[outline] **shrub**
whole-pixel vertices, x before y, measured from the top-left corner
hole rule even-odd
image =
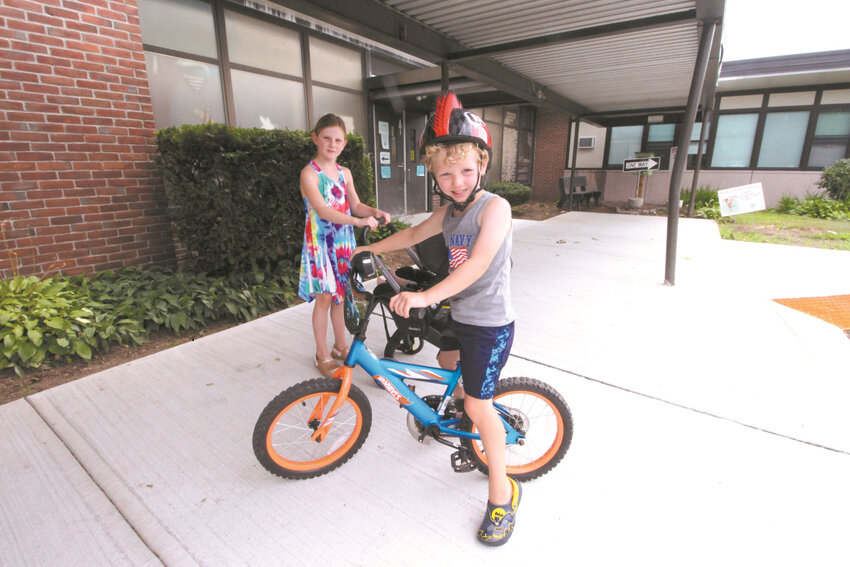
[[[272,274],[281,261],[297,262],[300,256],[304,226],[304,206],[299,186],[300,170],[308,163],[315,151],[309,132],[233,128],[218,123],[167,128],[157,132],[158,157],[157,164],[163,173],[169,205],[169,215],[195,269],[215,275],[261,271]],[[363,203],[374,204],[373,181],[370,161],[360,136],[350,135],[338,162],[351,170],[356,189]]]
[[[486,185],[486,190],[496,194],[504,198],[509,202],[511,206],[515,206],[523,204],[529,201],[531,196],[532,188],[528,186],[518,183],[491,183]]]
[[[75,357],[89,360],[96,351],[108,351],[112,344],[142,343],[150,333],[164,329],[176,335],[205,327],[207,321],[228,318],[239,321],[246,321],[289,304],[294,297],[293,289],[297,286],[298,273],[293,264],[281,262],[273,278],[261,272],[219,277],[168,270],[143,270],[131,267],[115,272],[103,272],[91,278],[81,275],[68,278],[58,277],[41,280],[35,277],[17,277],[0,283],[0,368],[12,368],[21,376],[24,368],[36,368],[47,362],[66,362]]]
[[[717,195],[717,189],[709,187],[701,187],[696,190],[694,206],[695,210],[706,207],[717,206],[719,212],[719,199]],[[682,189],[680,198],[683,203],[683,207],[689,206],[691,189]]]
[[[33,276],[25,277],[17,276],[11,279],[0,282],[0,337],[2,344],[0,367],[14,369],[17,374],[23,375],[23,367],[38,367],[48,358],[67,361],[76,356],[87,360],[91,358],[93,351],[103,348],[108,341],[121,342],[130,339],[139,342],[144,333],[137,323],[122,317],[120,313],[111,313],[101,304],[89,296],[87,291],[60,277],[41,280]]]
[[[794,214],[793,212],[797,206],[799,202],[798,198],[786,195],[783,195],[780,200],[776,208],[777,212],[785,214]]]
[[[720,219],[721,215],[719,207],[719,204],[711,206],[704,206],[699,208],[695,208],[694,212],[694,216],[698,218],[711,219]]]
[[[827,194],[834,200],[847,203],[850,199],[850,159],[842,159],[825,168],[817,185],[821,188],[826,190]]]
[[[781,213],[804,216],[823,219],[844,220],[850,219],[850,209],[847,204],[839,201],[827,198],[822,194],[808,194],[805,198],[799,199],[787,196],[782,197],[777,209]]]
[[[717,189],[703,186],[697,189],[694,198],[694,216],[698,218],[711,219],[720,219],[721,217]],[[680,192],[680,197],[682,201],[682,206],[680,210],[680,215],[686,216],[688,212],[691,190],[684,188]]]
[[[369,243],[373,243],[382,240],[393,233],[389,227],[385,225],[380,225],[376,230],[369,233],[368,238]],[[403,230],[411,226],[409,223],[406,223],[397,219],[392,219],[391,224],[394,228],[396,232]],[[358,238],[358,243],[362,240]]]

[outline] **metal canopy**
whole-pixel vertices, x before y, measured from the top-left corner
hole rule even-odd
[[[604,116],[638,110],[685,109],[697,56],[701,26],[708,21],[718,23],[702,100],[711,104],[719,68],[720,32],[725,0],[472,0],[278,0],[281,4],[435,64],[428,79],[412,83],[403,75],[370,80],[369,87],[378,98],[407,91],[422,94],[440,92],[441,65],[448,65],[451,77],[467,79],[465,86],[471,98],[477,94],[494,104],[512,101],[552,106],[574,116],[593,116],[592,121],[604,123]],[[479,90],[470,86],[473,82],[483,85]],[[478,104],[467,99],[467,106]]]

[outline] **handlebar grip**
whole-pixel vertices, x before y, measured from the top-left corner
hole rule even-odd
[[[409,311],[408,318],[412,320],[424,320],[426,316],[426,308],[411,308]]]

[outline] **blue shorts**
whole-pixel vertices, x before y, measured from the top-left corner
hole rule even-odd
[[[498,327],[485,327],[465,324],[449,319],[449,328],[453,334],[460,353],[460,362],[464,393],[478,399],[489,399],[493,397],[500,373],[507,361],[512,345],[514,334],[514,322]],[[444,346],[442,350],[453,350]]]

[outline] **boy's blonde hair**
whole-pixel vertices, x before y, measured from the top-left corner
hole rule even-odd
[[[476,152],[479,161],[486,169],[489,162],[489,153],[475,144],[470,142],[459,142],[461,143],[441,144],[437,144],[429,145],[424,148],[423,160],[426,167],[429,172],[433,170],[434,159],[441,154],[448,163],[453,163],[465,159],[467,152]]]

